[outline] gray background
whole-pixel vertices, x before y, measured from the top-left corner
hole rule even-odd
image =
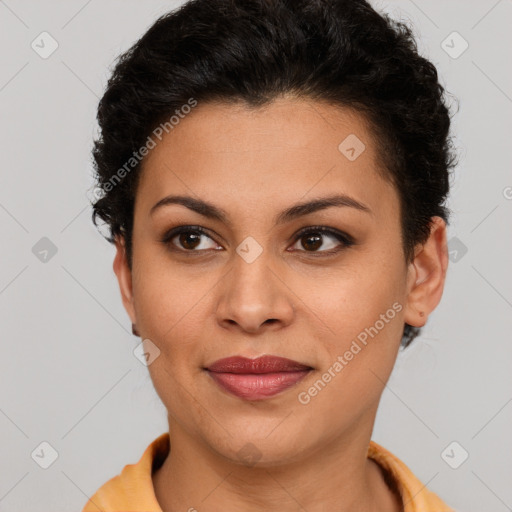
[[[91,223],[89,201],[92,189],[91,142],[96,129],[95,112],[114,58],[139,38],[157,17],[182,2],[165,1],[7,1],[0,1],[0,75],[1,157],[0,224],[1,228],[0,303],[2,354],[0,361],[0,511],[80,511],[88,497],[126,465],[137,461],[148,444],[167,428],[164,408],[153,389],[147,369],[131,353],[140,340],[132,335],[129,319],[123,308],[112,267],[114,250],[99,234]],[[512,293],[511,248],[512,186],[510,140],[512,103],[511,50],[512,1],[508,0],[451,0],[421,1],[401,0],[372,2],[378,8],[413,23],[421,52],[437,65],[443,85],[461,101],[453,126],[460,157],[449,205],[454,212],[449,230],[451,260],[443,301],[429,320],[423,336],[400,356],[382,399],[373,437],[409,465],[419,479],[461,512],[499,512],[512,509],[512,410],[511,361]],[[46,30],[60,45],[53,54],[44,60],[30,45]],[[453,39],[456,30],[470,46],[455,59],[440,46],[447,37],[452,53],[461,49],[461,40]],[[51,449],[39,443],[47,441],[59,456],[46,470],[38,464],[50,462]],[[58,250],[40,261],[48,245],[47,237]],[[470,457],[454,470],[463,459],[465,449]]]

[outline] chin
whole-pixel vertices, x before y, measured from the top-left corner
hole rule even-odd
[[[248,467],[273,467],[299,461],[304,455],[304,445],[295,433],[287,429],[283,429],[280,436],[275,432],[271,433],[276,426],[274,421],[272,426],[267,425],[263,428],[243,430],[238,430],[244,434],[227,436],[217,442],[211,439],[207,441],[216,452],[233,463]]]

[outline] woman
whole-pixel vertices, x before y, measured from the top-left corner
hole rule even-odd
[[[376,12],[365,0],[195,0],[160,18],[118,62],[97,111],[101,132],[93,150],[101,196],[94,204],[93,219],[105,220],[117,249],[114,266],[124,304],[156,390],[168,412],[169,430],[151,443],[137,463],[128,465],[93,495],[83,511],[211,511],[224,510],[444,512],[453,510],[418,480],[402,461],[371,439],[378,404],[400,348],[411,343],[441,299],[447,267],[446,234],[449,170],[455,165],[449,136],[450,118],[434,65],[418,55],[411,29]]]

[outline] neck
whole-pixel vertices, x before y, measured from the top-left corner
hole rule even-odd
[[[240,512],[251,512],[267,510],[319,512],[325,510],[335,510],[341,512],[397,512],[401,509],[400,502],[387,486],[380,467],[366,456],[371,432],[359,430],[348,437],[336,438],[318,450],[293,462],[246,466],[232,461],[214,451],[208,446],[175,423],[170,424],[170,439],[171,451],[160,468],[153,475],[155,494],[163,512],[187,511],[212,512],[223,512],[227,509],[235,509]]]

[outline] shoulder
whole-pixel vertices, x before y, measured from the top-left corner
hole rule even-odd
[[[403,502],[404,512],[455,512],[455,510],[442,501],[438,496],[427,488],[412,472],[407,465],[389,451],[374,441],[370,441],[368,449],[368,457],[374,460],[383,470],[389,479],[388,484],[396,489],[400,495]]]
[[[152,478],[152,472],[163,462],[169,451],[169,434],[166,432],[152,441],[146,449],[137,463],[126,465],[121,472],[102,485],[87,502],[82,512],[96,512],[100,509],[104,512],[111,512],[122,510],[126,512],[144,510],[150,512],[162,512],[155,496]]]

